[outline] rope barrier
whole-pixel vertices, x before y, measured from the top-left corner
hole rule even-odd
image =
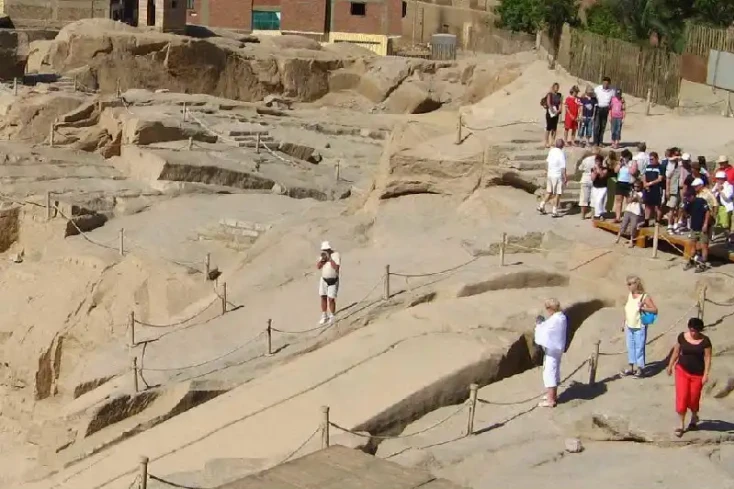
[[[319,427],[302,443],[286,457],[276,464],[274,465],[279,465],[284,463],[288,461],[307,445],[317,434],[321,432],[321,427]]]
[[[507,127],[517,125],[538,124],[538,120],[522,120],[514,121],[507,123],[496,125],[491,125],[483,127],[475,127],[465,123],[462,116],[462,127],[470,130],[477,131],[481,131],[498,128]]]
[[[201,315],[210,308],[222,298],[217,296],[205,307],[191,316],[176,322],[168,324],[158,324],[150,323],[134,319],[134,323],[145,327],[156,328],[166,328],[178,326],[182,325],[196,318]]]
[[[196,486],[191,486],[175,483],[152,474],[148,474],[149,479],[163,484],[168,486],[173,487],[180,489],[207,489],[207,488]]]
[[[408,278],[414,278],[432,276],[439,275],[451,272],[457,270],[474,262],[480,258],[478,257],[474,257],[469,260],[459,265],[439,271],[435,272],[431,272],[418,274],[411,274],[390,272],[389,274],[392,276]]]

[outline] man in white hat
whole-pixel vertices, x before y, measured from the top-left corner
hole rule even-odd
[[[716,226],[722,229],[724,235],[727,241],[727,246],[731,247],[732,243],[731,239],[732,223],[732,211],[734,211],[734,186],[727,181],[727,176],[724,170],[720,169],[715,172],[715,183],[712,189],[712,193],[716,198],[719,204],[716,219]]]
[[[734,168],[730,164],[727,156],[722,155],[717,158],[718,171],[724,171],[726,175],[726,179],[729,184],[734,185]]]
[[[339,285],[340,257],[339,253],[334,251],[328,241],[324,241],[321,245],[321,254],[317,265],[317,269],[321,270],[321,276],[319,282],[319,294],[321,301],[321,306],[322,316],[319,324],[323,325],[327,323],[333,322],[336,308],[336,301]]]

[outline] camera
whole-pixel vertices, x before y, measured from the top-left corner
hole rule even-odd
[[[329,256],[330,256],[328,252],[324,251],[322,251],[321,254],[321,258],[322,262],[325,262],[329,260]]]

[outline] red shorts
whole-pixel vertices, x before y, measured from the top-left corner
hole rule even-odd
[[[683,415],[688,410],[695,412],[699,411],[702,388],[702,376],[693,375],[685,371],[680,365],[676,365],[675,370],[676,404],[676,412]]]
[[[567,116],[564,120],[564,128],[567,130],[576,130],[578,127],[578,121],[576,118],[575,120]]]

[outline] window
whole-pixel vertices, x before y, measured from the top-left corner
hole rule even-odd
[[[350,2],[350,11],[351,15],[358,16],[365,16],[366,14],[366,5],[365,3],[357,2]]]
[[[195,8],[195,0],[186,0],[187,8],[189,10],[194,10]]]
[[[265,11],[253,10],[252,15],[252,30],[280,30],[281,12],[277,11]]]
[[[407,3],[406,1],[402,1],[402,10],[401,17],[404,18],[406,17],[407,13]]]
[[[177,4],[178,4],[177,0],[172,0],[171,5],[172,9],[176,9],[177,8]]]

